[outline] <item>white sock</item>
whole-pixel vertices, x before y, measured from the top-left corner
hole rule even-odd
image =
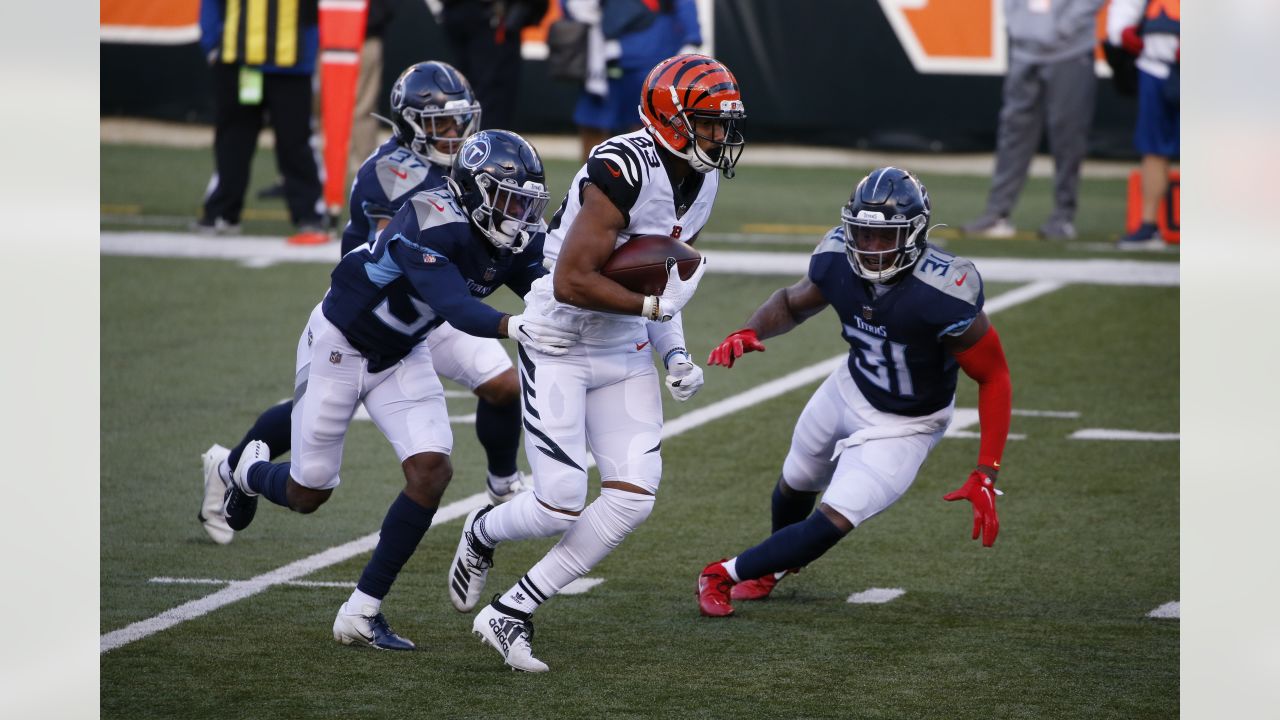
[[[354,612],[360,614],[366,614],[370,615],[375,614],[380,611],[381,600],[373,597],[356,588],[347,602],[347,608],[349,612]],[[368,606],[372,606],[372,611],[367,610]]]
[[[491,473],[487,474],[487,482],[490,489],[497,493],[501,494],[509,491],[511,484],[519,478],[520,474],[518,471],[516,473],[506,476],[496,476]]]
[[[737,556],[722,563],[723,566],[731,578],[736,582],[741,582],[741,580],[737,574],[736,569],[736,562]]]
[[[509,502],[497,506],[482,516],[476,524],[476,533],[486,544],[534,538],[550,537],[564,532],[572,526],[577,518],[553,511],[540,504],[531,491],[519,494]]]
[[[534,585],[530,589],[543,596],[538,602],[543,602],[570,582],[584,576],[616,547],[630,532],[647,518],[653,508],[654,496],[604,488],[599,497],[586,508],[577,522],[572,525],[560,540],[525,576]]]
[[[532,572],[527,574],[502,596],[499,601],[504,605],[522,612],[531,614],[547,599],[560,589],[556,588],[545,587],[531,578]]]

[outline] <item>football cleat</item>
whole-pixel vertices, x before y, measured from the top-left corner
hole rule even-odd
[[[229,527],[236,532],[246,529],[255,517],[258,501],[258,495],[248,488],[248,470],[258,462],[270,461],[269,447],[263,441],[255,440],[246,445],[242,452],[239,462],[232,475],[232,483],[227,486],[222,505],[222,513]]]
[[[226,486],[219,472],[219,466],[229,455],[229,449],[215,443],[202,456],[204,476],[204,497],[198,517],[207,533],[213,541],[219,544],[229,544],[233,538],[234,532],[229,526],[222,512],[223,502],[226,491]]]
[[[516,613],[508,608],[500,609],[496,607],[497,595],[494,600],[478,613],[473,622],[472,632],[483,642],[495,648],[503,657],[506,664],[516,670],[528,672],[545,672],[550,668],[543,662],[532,656],[531,641],[533,634],[533,625],[529,615],[524,613]]]
[[[369,605],[364,606],[359,613],[349,608],[349,603],[344,603],[340,608],[334,622],[333,629],[334,640],[344,645],[363,645],[385,650],[396,650],[407,651],[414,650],[416,646],[413,642],[395,633],[389,626],[383,614]]]
[[[698,579],[698,598],[700,614],[707,617],[726,617],[732,615],[734,611],[731,602],[731,592],[735,583],[723,565],[724,559],[711,563],[704,568]]]
[[[530,489],[531,485],[527,483],[523,473],[517,472],[513,480],[506,486],[506,491],[499,491],[500,489],[494,485],[494,476],[488,475],[486,482],[486,490],[491,503],[494,505],[502,504],[511,500],[519,493]]]
[[[453,560],[449,567],[447,582],[448,594],[453,605],[459,612],[467,612],[475,607],[486,582],[488,570],[493,566],[493,555],[494,549],[486,546],[475,537],[473,530],[476,520],[492,509],[491,505],[472,511],[466,518]]]
[[[769,573],[762,577],[741,582],[733,586],[730,593],[731,600],[738,601],[753,601],[766,599],[783,577],[797,571],[790,570],[780,573]]]

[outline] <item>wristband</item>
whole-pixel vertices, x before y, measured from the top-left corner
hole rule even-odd
[[[653,321],[659,320],[659,297],[652,295],[646,295],[642,307],[641,316]]]
[[[675,354],[680,354],[684,355],[688,358],[690,356],[687,350],[683,347],[678,346],[673,348],[666,353],[663,359],[664,367],[670,368],[670,361]]]

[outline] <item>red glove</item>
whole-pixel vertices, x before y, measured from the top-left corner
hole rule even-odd
[[[1137,26],[1130,26],[1122,29],[1121,40],[1121,47],[1127,52],[1135,56],[1139,55],[1142,51],[1144,46],[1144,41],[1137,31]]]
[[[732,368],[736,359],[748,352],[756,351],[765,352],[765,347],[759,340],[754,329],[745,328],[731,334],[719,345],[711,351],[707,361],[707,365],[720,365],[728,368]]]
[[[978,539],[981,534],[983,547],[992,547],[999,530],[999,521],[996,510],[995,501],[996,492],[992,478],[976,469],[970,475],[962,487],[943,496],[943,500],[950,501],[965,499],[972,503],[974,515],[972,539]]]

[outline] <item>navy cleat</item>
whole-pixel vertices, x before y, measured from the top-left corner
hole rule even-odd
[[[362,645],[385,650],[413,651],[416,647],[413,642],[395,633],[389,626],[383,614],[370,605],[366,605],[358,612],[351,609],[348,603],[344,603],[340,608],[333,625],[333,634],[336,641],[344,645]]]
[[[248,474],[251,467],[259,462],[270,461],[269,447],[263,441],[253,440],[245,447],[232,477],[232,483],[228,485],[223,499],[222,514],[231,529],[238,532],[246,529],[255,517],[259,495],[248,488]]]

